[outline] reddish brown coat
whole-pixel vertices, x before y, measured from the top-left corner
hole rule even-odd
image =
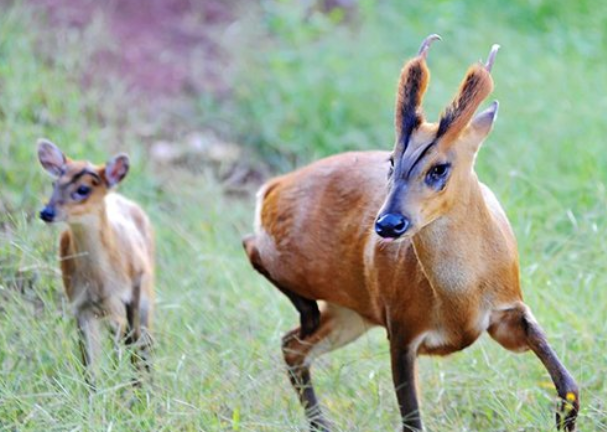
[[[425,63],[429,44],[439,36],[433,35],[425,40],[417,57],[403,67],[399,83],[395,121],[397,138],[393,152],[359,152],[336,155],[270,181],[258,193],[255,233],[244,240],[245,249],[254,268],[286,294],[300,312],[302,327],[287,333],[283,339],[283,352],[290,374],[313,430],[329,430],[313,390],[309,368],[313,358],[353,341],[372,326],[385,326],[389,338],[394,382],[405,432],[422,429],[415,386],[415,357],[420,354],[446,355],[467,347],[485,331],[506,348],[517,352],[531,349],[544,364],[556,386],[561,403],[557,416],[557,426],[575,431],[579,400],[578,386],[551,349],[538,323],[522,300],[516,240],[504,212],[492,192],[478,180],[473,168],[477,152],[491,129],[497,114],[497,102],[473,118],[475,112],[494,87],[490,72],[498,46],[493,47],[487,63],[470,68],[457,94],[436,124],[425,122],[420,104],[430,76]],[[318,316],[314,301],[322,301],[322,313]]]

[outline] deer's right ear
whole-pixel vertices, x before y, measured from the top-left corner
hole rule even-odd
[[[62,151],[54,144],[48,140],[44,139],[39,139],[37,143],[39,161],[45,170],[54,177],[59,177],[65,164],[68,161]]]

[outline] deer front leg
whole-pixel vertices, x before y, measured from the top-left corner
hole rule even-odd
[[[128,329],[125,341],[126,344],[132,347],[131,360],[139,375],[134,385],[139,387],[142,383],[141,378],[144,372],[151,373],[151,336],[149,333],[150,309],[150,301],[147,295],[147,291],[142,290],[143,284],[150,284],[151,280],[146,276],[133,287],[133,294],[130,302],[126,304],[126,313]]]
[[[548,342],[546,336],[526,305],[520,303],[510,308],[493,312],[488,331],[494,339],[507,349],[519,352],[531,349],[547,369],[556,388],[560,401],[559,407],[557,407],[556,420],[558,430],[563,429],[568,432],[576,431],[576,421],[580,406],[578,385],[570,374],[560,361]]]
[[[390,332],[390,345],[392,372],[396,394],[401,414],[403,432],[416,432],[421,431],[423,427],[420,416],[416,391],[415,372],[416,353],[412,346],[405,340],[397,335],[398,333]]]
[[[100,320],[92,311],[85,310],[78,313],[76,318],[79,332],[79,342],[82,360],[86,370],[86,379],[88,384],[93,388],[95,383],[95,377],[97,373],[98,362],[101,352],[101,343]]]
[[[145,369],[149,375],[152,371],[152,358],[153,338],[151,332],[151,325],[153,309],[153,299],[151,299],[147,293],[151,291],[151,290],[143,290],[141,296],[139,304],[140,334],[141,332],[139,343],[141,347],[140,354]],[[151,280],[148,281],[151,285]],[[149,378],[152,378],[150,374]]]

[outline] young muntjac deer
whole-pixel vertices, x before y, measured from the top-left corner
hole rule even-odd
[[[38,143],[38,155],[41,165],[54,179],[52,196],[39,215],[46,223],[65,222],[68,226],[60,238],[60,254],[62,276],[65,290],[76,318],[81,337],[80,341],[83,361],[87,369],[89,379],[93,380],[102,346],[100,328],[103,321],[108,321],[117,341],[124,337],[127,344],[136,344],[139,353],[133,355],[133,361],[139,367],[149,368],[148,358],[151,341],[149,332],[154,300],[153,282],[154,262],[154,248],[152,227],[144,211],[135,203],[112,191],[113,187],[123,180],[129,170],[129,158],[123,154],[117,155],[103,166],[97,166],[85,161],[75,161],[67,158],[57,146],[42,138]]]
[[[352,342],[373,326],[385,326],[389,340],[393,377],[404,431],[422,430],[416,387],[415,361],[418,355],[447,355],[470,346],[484,331],[508,350],[519,352],[530,350],[541,360],[553,380],[560,402],[556,413],[557,427],[574,432],[579,408],[578,385],[558,359],[530,310],[523,302],[519,279],[518,255],[515,237],[505,214],[491,190],[479,181],[474,171],[475,155],[492,128],[498,109],[497,101],[475,116],[475,111],[494,88],[490,73],[499,46],[493,46],[486,64],[475,64],[469,69],[453,102],[447,107],[437,123],[426,122],[420,105],[430,78],[426,58],[430,44],[439,37],[433,34],[424,41],[417,56],[404,65],[397,88],[395,124],[396,142],[392,153],[375,151],[339,154],[269,181],[259,190],[255,232],[242,241],[252,266],[288,296],[300,312],[301,326],[283,336],[283,352],[292,384],[298,394],[313,430],[329,431],[329,426],[321,411],[311,382],[310,369],[312,359]],[[320,312],[315,302],[322,299]]]

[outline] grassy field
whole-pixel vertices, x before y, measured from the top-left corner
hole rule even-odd
[[[280,354],[280,336],[298,322],[291,305],[248,266],[239,239],[251,228],[253,199],[229,197],[211,173],[158,168],[147,156],[148,143],[140,131],[147,118],[116,80],[111,87],[81,86],[80,76],[96,44],[106,36],[101,25],[77,34],[51,29],[25,2],[0,6],[0,158],[0,431],[299,431],[307,428],[303,413],[288,382]],[[360,0],[358,14],[345,23],[342,14],[308,16],[294,1],[263,1],[242,20],[251,42],[231,47],[235,68],[232,97],[216,101],[202,96],[194,102],[197,117],[186,120],[237,142],[281,172],[328,154],[351,149],[391,148],[394,85],[403,60],[414,53],[423,37],[436,31],[444,38],[432,48],[428,62],[434,75],[426,101],[427,116],[433,119],[450,99],[469,64],[486,56],[492,43],[503,45],[493,72],[501,115],[476,164],[480,178],[495,191],[509,215],[518,238],[525,297],[564,363],[578,380],[582,390],[581,431],[607,431],[607,286],[605,233],[607,229],[607,153],[605,149],[607,98],[607,3],[557,1],[413,2],[405,7],[398,2]],[[129,151],[134,165],[120,192],[139,201],[151,216],[157,231],[158,298],[155,325],[155,384],[135,395],[138,400],[129,410],[125,401],[131,400],[129,361],[106,357],[98,392],[90,394],[83,380],[76,345],[76,329],[62,291],[56,253],[59,227],[45,227],[35,214],[50,192],[50,181],[35,160],[35,140],[42,135],[56,141],[70,156],[102,162],[115,150]],[[445,359],[421,358],[420,367],[423,417],[428,431],[545,431],[553,429],[554,389],[540,363],[531,354],[511,355],[485,336],[469,350]],[[324,406],[337,431],[394,430],[399,420],[390,377],[389,354],[384,332],[376,329],[356,343],[321,359],[315,366],[315,381]]]

